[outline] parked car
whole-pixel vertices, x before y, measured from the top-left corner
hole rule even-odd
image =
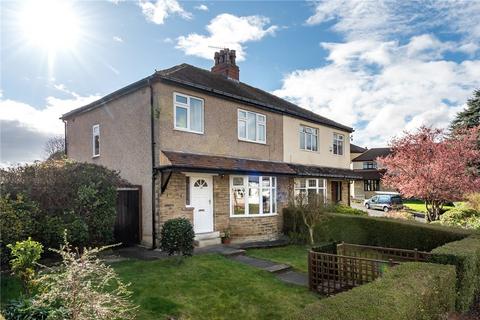
[[[364,206],[368,209],[377,209],[382,210],[387,213],[389,210],[398,210],[403,208],[403,202],[400,194],[396,193],[380,193],[364,201]]]

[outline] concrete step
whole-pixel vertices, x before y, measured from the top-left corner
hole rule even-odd
[[[212,239],[216,238],[220,238],[220,232],[217,231],[215,232],[199,233],[195,234],[195,236],[194,240],[199,240],[197,241],[204,240]]]
[[[199,248],[203,248],[204,247],[217,245],[221,244],[221,238],[219,237],[215,238],[213,238],[198,240],[194,240],[194,245]]]

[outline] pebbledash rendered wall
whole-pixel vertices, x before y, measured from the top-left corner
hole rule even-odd
[[[293,182],[292,178],[280,176],[277,177],[277,215],[261,217],[230,217],[230,210],[229,175],[213,175],[213,199],[214,231],[222,232],[230,228],[232,238],[232,242],[258,241],[265,240],[274,240],[279,238],[282,232],[283,220],[282,212],[288,201],[288,193],[289,187],[293,186]],[[157,217],[157,234],[160,234],[162,225],[168,220],[174,218],[183,217],[189,219],[193,224],[193,208],[186,207],[186,190],[185,175],[181,173],[173,173],[170,179],[167,187],[163,194],[160,194],[160,179],[157,179],[156,209]]]

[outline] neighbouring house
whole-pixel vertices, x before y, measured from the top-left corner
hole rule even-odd
[[[351,167],[353,171],[362,176],[362,179],[353,181],[351,185],[351,197],[358,200],[367,199],[373,196],[377,191],[395,191],[395,190],[388,188],[383,184],[381,179],[385,171],[378,163],[377,159],[388,155],[392,152],[390,148],[377,148],[365,149],[352,144],[351,145],[351,150],[352,163]],[[356,156],[352,155],[354,152]]]
[[[220,234],[228,228],[234,242],[277,239],[282,233],[282,208],[287,205],[293,194],[304,193],[320,193],[326,201],[348,204],[350,200],[349,183],[362,177],[350,169],[350,135],[352,128],[323,117],[264,91],[239,81],[239,68],[236,63],[234,50],[225,49],[215,53],[215,62],[210,72],[185,63],[160,71],[110,94],[97,101],[61,116],[65,123],[67,156],[75,160],[95,163],[120,171],[121,176],[141,188],[140,231],[142,243],[156,246],[162,224],[170,218],[185,217],[191,221],[199,243],[218,243]]]

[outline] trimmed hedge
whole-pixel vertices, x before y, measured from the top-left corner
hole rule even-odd
[[[413,263],[405,263],[390,269],[380,278],[370,283],[319,301],[306,307],[303,311],[295,315],[290,319],[346,320],[393,319],[397,320],[410,319],[438,319],[443,315],[453,310],[455,305],[455,270],[454,266],[412,262]]]
[[[328,214],[329,218],[323,221],[315,230],[315,242],[343,242],[358,244],[401,248],[406,249],[415,249],[429,251],[448,242],[460,240],[472,234],[472,231],[462,229],[402,220],[341,214]],[[283,212],[284,220],[284,233],[288,235],[292,235],[299,239],[303,239],[307,232],[301,218],[295,209],[289,208],[285,208]]]
[[[459,241],[451,242],[432,250],[433,255],[430,261],[445,264],[451,264],[456,267],[457,277],[456,290],[457,288],[456,310],[462,312],[467,311],[473,303],[476,295],[480,293],[480,236],[474,235]]]

